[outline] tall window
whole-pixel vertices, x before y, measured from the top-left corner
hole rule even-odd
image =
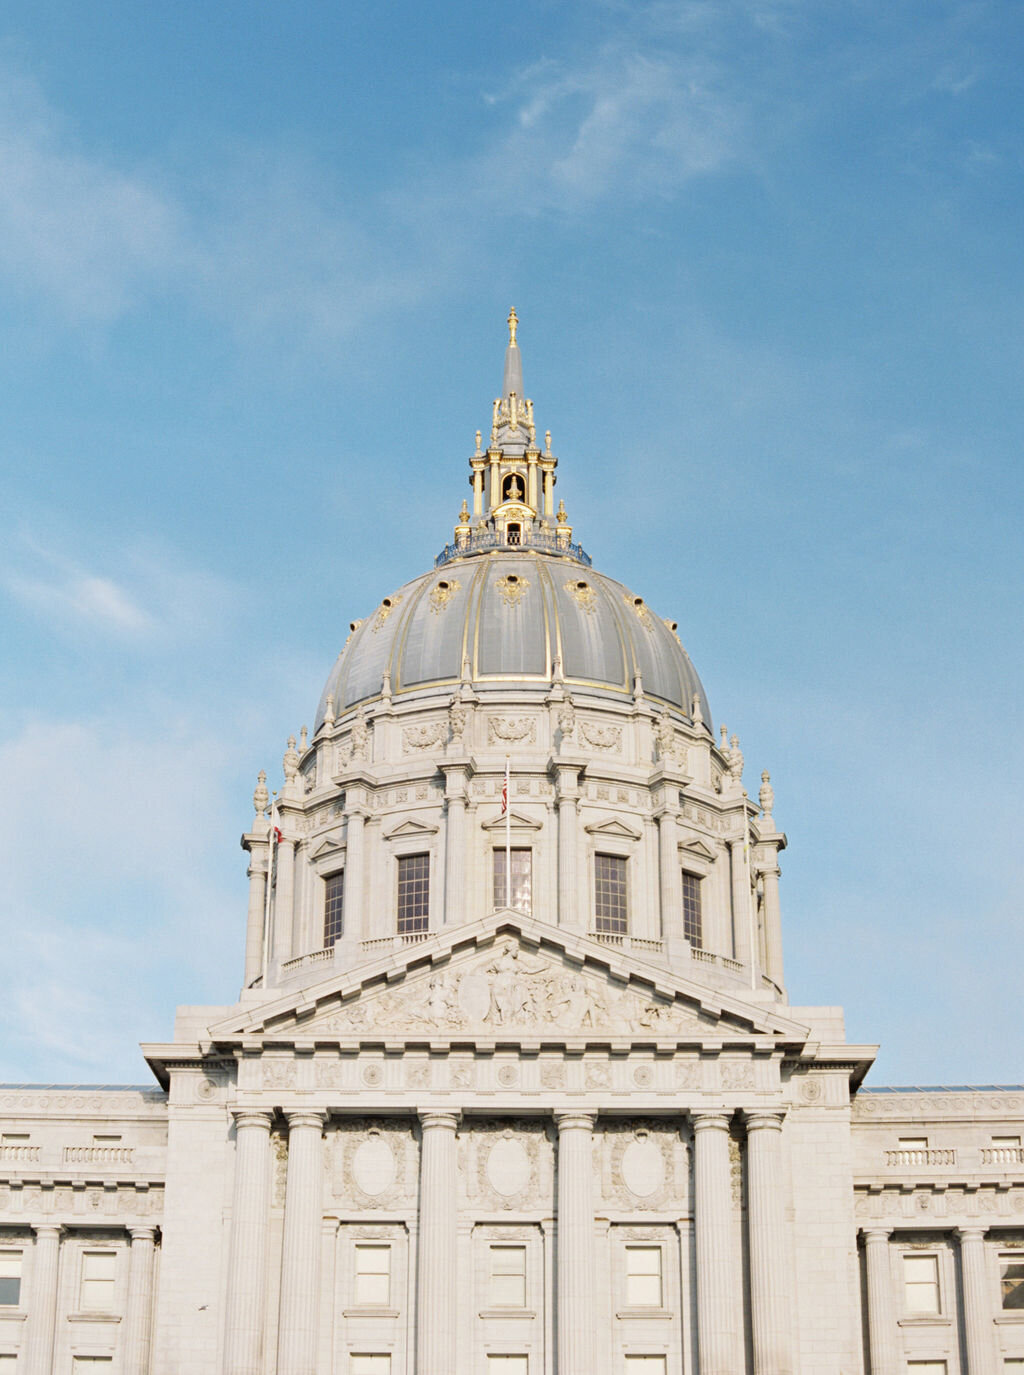
[[[624,857],[596,854],[595,859],[595,930],[602,933],[627,934],[627,861]]]
[[[526,1246],[502,1245],[492,1245],[490,1249],[490,1303],[492,1307],[526,1308]]]
[[[1016,1254],[1004,1254],[1000,1259],[1001,1291],[1002,1309],[1007,1310],[1024,1310],[1024,1252]]]
[[[20,1296],[22,1265],[22,1252],[15,1250],[0,1251],[0,1305],[9,1306],[17,1306],[20,1301]]]
[[[80,1307],[82,1312],[112,1312],[113,1306],[117,1255],[112,1251],[98,1252],[84,1252],[82,1258],[80,1297]]]
[[[532,913],[532,851],[528,848],[512,848],[511,853],[511,870],[512,874],[511,899],[507,896],[506,873],[506,850],[502,848],[493,851],[493,903],[496,910],[508,908],[528,915]]]
[[[356,1245],[355,1250],[355,1274],[354,1301],[356,1306],[386,1307],[390,1303],[391,1267],[391,1247],[384,1245]]]
[[[656,1246],[631,1246],[626,1248],[626,1304],[631,1307],[651,1307],[660,1308],[662,1304],[662,1249]]]
[[[702,949],[702,906],[701,879],[696,875],[683,871],[681,876],[682,882],[683,935],[695,949]]]
[[[933,1315],[940,1313],[939,1293],[938,1256],[931,1255],[903,1254],[903,1267],[905,1307],[908,1314],[920,1316]]]
[[[429,908],[429,854],[402,855],[398,859],[398,888],[397,929],[399,934],[422,932],[428,930]]]
[[[324,948],[332,947],[343,933],[344,897],[344,870],[326,876],[325,884],[324,921],[323,944]]]

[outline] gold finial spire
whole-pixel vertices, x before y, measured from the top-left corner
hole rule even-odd
[[[515,308],[512,307],[507,318],[509,333],[509,340],[510,346],[517,346],[516,334],[518,323],[518,319]]]

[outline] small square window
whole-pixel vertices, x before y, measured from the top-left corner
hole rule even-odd
[[[1024,1253],[1017,1254],[1004,1254],[1000,1259],[1002,1310],[1024,1310]]]
[[[594,858],[595,870],[595,932],[609,934],[627,934],[628,928],[627,897],[627,860],[619,856],[596,854]]]
[[[510,850],[512,877],[511,899],[507,898],[506,879],[506,850],[502,848],[493,850],[493,903],[495,910],[507,908],[530,915],[532,911],[532,851],[528,848],[514,848]]]
[[[660,1308],[662,1304],[662,1249],[657,1246],[628,1246],[626,1250],[626,1306]]]
[[[898,1147],[902,1150],[927,1150],[928,1146],[928,1137],[900,1137],[898,1140]]]
[[[429,853],[399,856],[398,864],[397,930],[399,934],[409,934],[428,931],[429,922],[429,893],[430,861]]]
[[[17,1306],[20,1301],[22,1266],[22,1252],[18,1250],[0,1250],[0,1306]]]
[[[490,1247],[490,1303],[492,1307],[526,1308],[526,1246],[495,1245]]]
[[[113,1308],[117,1255],[112,1251],[98,1252],[83,1252],[82,1259],[80,1298],[81,1312],[112,1312]]]
[[[356,1306],[386,1307],[390,1301],[391,1273],[391,1248],[386,1245],[360,1245],[355,1246],[355,1284],[354,1301]]]
[[[342,937],[343,931],[344,901],[344,870],[326,876],[325,885],[323,944],[324,949],[331,947]]]
[[[119,1134],[94,1134],[92,1139],[94,1145],[105,1146],[110,1146],[120,1144],[123,1137]]]
[[[936,1315],[940,1312],[938,1266],[938,1256],[925,1254],[903,1254],[903,1267],[905,1310],[908,1314],[916,1316]]]
[[[0,1139],[0,1144],[5,1146],[10,1145],[22,1145],[27,1144],[30,1140],[30,1133],[3,1133]]]

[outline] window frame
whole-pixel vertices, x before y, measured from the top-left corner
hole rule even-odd
[[[390,1241],[383,1239],[378,1240],[361,1239],[353,1242],[351,1307],[355,1309],[370,1311],[391,1310],[394,1281],[394,1247]],[[387,1295],[383,1301],[372,1301],[360,1297],[359,1290],[360,1278],[374,1276],[386,1275],[387,1283]],[[378,1271],[360,1270],[360,1252],[383,1252],[386,1257],[386,1269]]]
[[[592,915],[592,929],[595,934],[621,937],[630,935],[630,855],[619,853],[608,848],[594,849],[592,871],[593,892]],[[601,861],[611,861],[615,867],[621,866],[623,909],[621,928],[601,924],[620,920],[618,916],[609,914],[604,916],[599,915],[599,867]]]
[[[624,1305],[627,1309],[651,1313],[664,1311],[665,1285],[665,1256],[663,1243],[655,1240],[649,1241],[628,1241],[623,1244],[623,1255]],[[657,1303],[639,1302],[631,1291],[631,1281],[648,1279],[656,1277],[658,1296]],[[645,1253],[657,1256],[657,1270],[649,1272],[631,1270],[630,1257],[641,1253]]]
[[[17,1295],[11,1300],[0,1300],[0,1318],[20,1309],[25,1275],[25,1248],[2,1245],[0,1249],[0,1260],[9,1258],[16,1261],[17,1274],[2,1276],[3,1280],[17,1282]]]
[[[116,1315],[119,1274],[119,1251],[111,1246],[97,1245],[84,1245],[79,1254],[78,1267],[77,1312],[92,1315]],[[109,1305],[101,1306],[86,1302],[86,1284],[96,1285],[100,1284],[109,1285]],[[112,1274],[108,1277],[96,1277],[87,1274],[89,1260],[96,1258],[110,1259]]]
[[[704,940],[703,885],[706,876],[683,864],[680,868],[681,898],[681,919],[683,935],[693,949],[704,950]],[[688,932],[687,907],[687,879],[696,885],[697,931],[697,938],[695,941]]]
[[[533,915],[533,891],[534,851],[531,845],[511,844],[511,848],[513,879],[516,871],[516,855],[526,855],[528,859],[527,883],[528,897],[528,904],[526,908],[513,908],[499,905],[497,896],[499,855],[504,867],[505,845],[495,842],[492,849],[491,874],[491,891],[492,911],[513,910],[529,916]],[[505,887],[507,898],[509,885],[506,880]]]
[[[487,1242],[488,1250],[488,1276],[487,1309],[511,1313],[519,1313],[528,1309],[529,1285],[529,1257],[526,1239],[522,1241],[513,1241],[491,1240]],[[521,1280],[521,1301],[514,1303],[505,1302],[496,1295],[496,1280],[501,1278]],[[495,1269],[495,1256],[497,1252],[521,1253],[523,1269],[499,1271]]]
[[[939,1250],[927,1250],[902,1250],[900,1257],[900,1265],[902,1288],[902,1305],[905,1316],[909,1319],[923,1322],[944,1317],[941,1255]],[[935,1308],[916,1308],[910,1303],[911,1292],[932,1288],[934,1290]],[[912,1280],[908,1277],[908,1261],[911,1268],[915,1262],[931,1261],[932,1279],[928,1281]]]
[[[395,919],[395,933],[400,936],[425,934],[431,930],[431,897],[433,872],[433,851],[419,847],[395,855],[395,867],[396,873],[394,907]],[[417,922],[422,921],[423,925],[403,928],[400,908],[404,866],[414,860],[421,860],[425,862],[426,883],[426,913],[413,916],[409,920]]]
[[[1024,1317],[1024,1249],[1016,1250],[1000,1250],[998,1254],[999,1278],[1000,1314],[1020,1314]],[[1018,1266],[1022,1272],[1010,1293],[1020,1293],[1021,1300],[1019,1304],[1008,1305],[1005,1301],[1009,1294],[1004,1288],[1007,1281],[1003,1271],[1012,1266]]]
[[[322,900],[320,906],[320,927],[322,944],[320,948],[325,950],[331,948],[344,939],[345,933],[346,900],[345,865],[336,865],[319,876],[322,886]],[[329,938],[329,923],[331,919],[331,883],[340,878],[341,882],[341,901],[337,932]]]

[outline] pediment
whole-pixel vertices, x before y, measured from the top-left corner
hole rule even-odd
[[[771,1008],[743,1003],[720,992],[654,969],[582,936],[569,935],[508,910],[411,947],[397,969],[394,955],[288,996],[209,1028],[215,1042],[243,1040],[413,1043],[441,1041],[628,1044],[657,1042],[694,1047],[752,1045],[768,1051],[776,1044],[803,1045],[807,1030],[778,1016]]]
[[[509,820],[511,829],[538,831],[542,829],[541,823],[512,810]],[[499,814],[494,819],[480,823],[483,830],[490,831],[504,831],[506,823],[505,817]]]
[[[591,835],[622,839],[627,839],[635,841],[642,838],[640,832],[628,826],[617,818],[611,818],[602,822],[589,824],[583,829]]]
[[[700,839],[681,842],[679,847],[681,851],[710,862],[716,858],[715,852]]]
[[[321,843],[311,853],[311,859],[315,860],[324,858],[329,855],[342,852],[345,848],[339,837],[333,836],[328,836],[323,839]]]
[[[385,839],[389,840],[416,837],[423,837],[437,833],[438,827],[425,824],[414,819],[408,819],[386,834]]]

